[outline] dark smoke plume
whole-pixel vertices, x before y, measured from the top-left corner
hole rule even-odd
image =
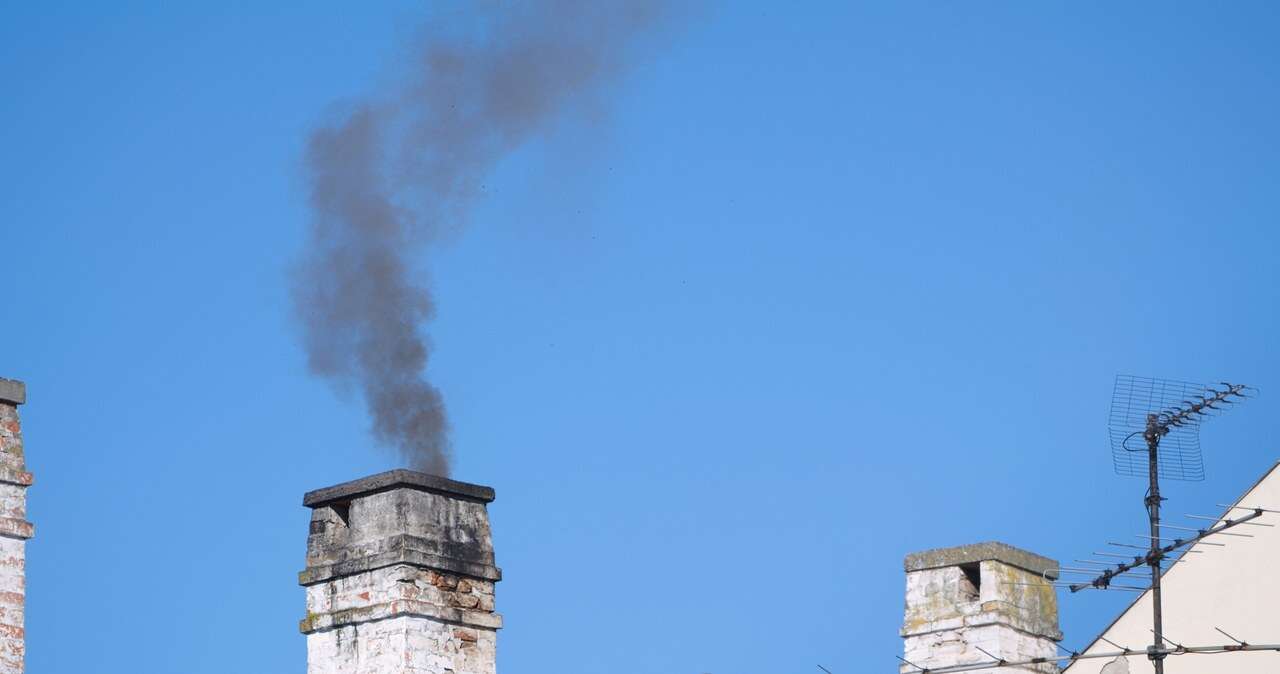
[[[414,60],[401,88],[381,98],[358,101],[340,119],[313,132],[305,159],[313,214],[310,240],[295,276],[294,301],[301,320],[310,369],[343,390],[358,389],[366,401],[376,441],[400,450],[416,469],[447,475],[450,455],[447,415],[440,392],[424,377],[431,350],[421,330],[435,310],[431,290],[415,272],[417,254],[445,231],[464,225],[482,179],[504,155],[553,125],[566,108],[593,94],[623,67],[635,43],[665,12],[660,0],[552,0],[514,3],[475,2],[467,16],[441,16],[413,48]]]

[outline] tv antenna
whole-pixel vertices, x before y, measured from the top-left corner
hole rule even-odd
[[[1272,527],[1276,525],[1252,521],[1270,513],[1280,514],[1280,510],[1239,504],[1231,505],[1221,518],[1188,514],[1188,518],[1212,521],[1212,526],[1199,528],[1165,525],[1165,529],[1189,532],[1181,537],[1161,536],[1159,479],[1201,481],[1205,476],[1199,441],[1200,423],[1257,392],[1252,387],[1224,382],[1209,386],[1185,382],[1120,375],[1116,380],[1108,424],[1115,470],[1120,475],[1148,478],[1149,486],[1144,498],[1151,535],[1141,535],[1145,545],[1111,542],[1107,544],[1134,553],[1096,552],[1092,554],[1112,560],[1076,559],[1077,567],[1060,566],[1060,573],[1083,575],[1091,579],[1080,582],[1053,582],[1047,577],[1043,580],[1052,586],[1068,588],[1073,593],[1089,589],[1152,592],[1154,643],[1144,648],[1131,648],[1099,636],[1099,640],[1118,650],[1089,653],[1064,650],[1065,655],[1010,661],[986,653],[992,661],[928,668],[897,658],[917,670],[912,674],[958,674],[1004,667],[1030,667],[1055,664],[1071,664],[1079,660],[1124,658],[1146,654],[1157,674],[1164,674],[1163,661],[1170,656],[1266,651],[1280,652],[1280,643],[1251,643],[1240,640],[1218,627],[1213,627],[1233,643],[1192,647],[1171,641],[1163,633],[1161,585],[1162,564],[1185,563],[1193,545],[1221,546],[1226,544],[1203,540],[1211,536],[1249,536],[1228,530],[1243,526]],[[1129,585],[1139,581],[1128,574],[1150,566],[1151,586]]]
[[[1141,591],[1150,590],[1152,598],[1154,642],[1145,651],[1157,674],[1164,674],[1163,660],[1179,648],[1169,649],[1163,631],[1161,577],[1163,560],[1184,561],[1185,555],[1172,560],[1170,554],[1213,535],[1243,535],[1228,530],[1260,517],[1268,510],[1259,508],[1233,519],[1229,515],[1207,528],[1166,527],[1194,533],[1165,543],[1161,533],[1160,509],[1163,498],[1160,494],[1160,478],[1197,481],[1204,479],[1203,461],[1199,443],[1199,432],[1201,423],[1249,396],[1254,390],[1247,386],[1225,382],[1208,386],[1179,381],[1120,375],[1116,379],[1108,424],[1115,470],[1120,475],[1147,477],[1149,486],[1143,500],[1148,516],[1150,533],[1145,554],[1107,568],[1089,581],[1068,585],[1072,593],[1087,589],[1109,589],[1117,577],[1144,566],[1150,567],[1151,583],[1149,588],[1132,588]],[[1105,556],[1126,557],[1113,553],[1094,553]],[[1115,546],[1136,547],[1125,543]]]

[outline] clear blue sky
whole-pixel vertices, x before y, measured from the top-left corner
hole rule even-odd
[[[1142,529],[1141,482],[1112,475],[1105,433],[1107,403],[1116,372],[1195,379],[1232,377],[1261,387],[1262,397],[1204,430],[1208,481],[1170,486],[1171,512],[1205,512],[1242,491],[1276,459],[1277,358],[1280,143],[1280,11],[1274,3],[828,3],[716,2],[686,19],[610,91],[607,115],[566,123],[501,164],[471,226],[421,261],[440,292],[432,371],[452,410],[458,478],[496,487],[492,518],[502,568],[500,666],[504,672],[751,674],[893,671],[902,609],[902,556],[908,551],[996,538],[1065,560]],[[37,537],[29,544],[28,664],[31,672],[304,672],[300,570],[308,525],[302,492],[396,466],[395,455],[372,448],[362,407],[309,376],[289,312],[287,268],[303,246],[307,214],[299,158],[306,136],[333,101],[377,90],[417,24],[448,17],[413,3],[304,2],[264,9],[258,4],[10,3],[0,10],[0,321],[0,374],[29,382],[25,421]],[[1066,644],[1083,646],[1128,596],[1064,597]]]

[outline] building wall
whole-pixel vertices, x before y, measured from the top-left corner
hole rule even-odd
[[[1258,522],[1278,525],[1274,527],[1239,526],[1231,531],[1250,534],[1255,538],[1211,537],[1212,542],[1225,543],[1224,547],[1196,545],[1185,563],[1174,564],[1163,576],[1163,623],[1166,636],[1184,645],[1215,645],[1232,643],[1213,628],[1218,628],[1250,643],[1280,643],[1280,514],[1265,514]],[[1280,671],[1280,656],[1272,651],[1210,655],[1170,656],[1164,669],[1170,674],[1274,674]],[[1149,593],[1144,593],[1101,636],[1129,649],[1142,650],[1151,643],[1152,608]],[[1280,509],[1280,471],[1276,467],[1234,504]],[[1066,674],[1101,674],[1108,660],[1081,660],[1066,669]],[[1149,674],[1155,670],[1144,654],[1125,658],[1132,674]],[[1114,647],[1098,639],[1085,653],[1116,651]],[[1166,522],[1192,526],[1186,522],[1175,522],[1176,517],[1166,517]],[[1214,524],[1201,520],[1194,527]],[[1234,510],[1235,517],[1245,511]]]

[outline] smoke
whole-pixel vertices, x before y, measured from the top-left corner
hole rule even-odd
[[[415,41],[410,71],[390,94],[355,102],[339,119],[312,132],[305,157],[312,213],[309,243],[297,268],[293,295],[311,371],[344,391],[358,389],[367,405],[376,442],[399,450],[416,469],[447,475],[451,454],[446,409],[440,391],[425,377],[431,350],[422,328],[435,312],[433,294],[419,272],[421,249],[439,241],[440,234],[464,225],[482,180],[506,154],[551,128],[569,107],[587,101],[624,68],[638,39],[651,30],[667,11],[662,0],[551,0],[513,3],[476,2],[465,16],[444,17]]]

